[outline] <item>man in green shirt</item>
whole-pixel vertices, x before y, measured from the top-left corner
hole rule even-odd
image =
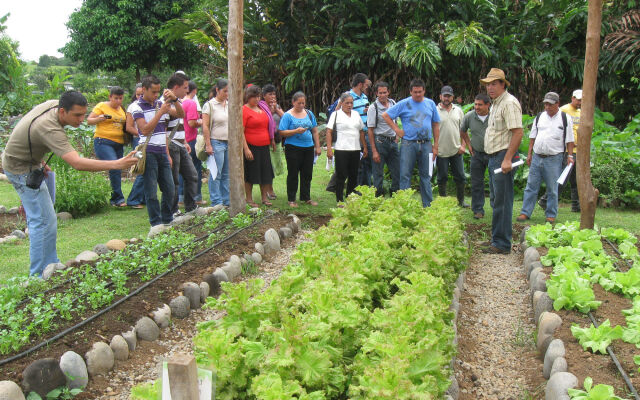
[[[471,182],[471,197],[472,195],[471,207],[475,219],[480,219],[484,217],[485,190],[484,185],[484,181],[485,173],[488,169],[489,157],[485,151],[484,144],[484,136],[488,125],[489,109],[491,101],[487,94],[482,93],[475,96],[474,109],[470,111],[464,116],[460,129],[461,136],[469,149],[471,156],[470,166]],[[489,171],[490,204],[493,208],[494,199],[492,184],[492,178],[493,174]]]

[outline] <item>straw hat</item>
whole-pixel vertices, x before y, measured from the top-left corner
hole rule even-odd
[[[506,86],[510,86],[510,82],[506,79],[504,71],[500,69],[496,68],[491,68],[491,69],[486,78],[479,80],[483,84],[487,84],[496,80],[501,80],[505,82]]]

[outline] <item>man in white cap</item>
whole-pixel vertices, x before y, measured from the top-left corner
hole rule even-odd
[[[527,159],[527,163],[530,167],[527,183],[524,193],[522,209],[517,221],[522,222],[530,218],[534,208],[541,182],[544,180],[546,185],[548,198],[545,213],[547,222],[554,223],[557,215],[558,203],[558,189],[557,180],[562,171],[563,159],[566,145],[568,154],[567,161],[570,165],[574,163],[573,155],[574,141],[572,122],[565,113],[559,110],[559,95],[554,92],[548,92],[543,99],[545,111],[537,115],[533,123],[530,135],[529,149]]]
[[[573,150],[574,160],[576,160],[577,146],[577,135],[580,122],[582,92],[581,88],[573,91],[571,102],[560,107],[560,111],[564,112],[571,117],[575,142],[575,145]],[[563,185],[559,185],[558,190],[558,196],[563,191],[567,183],[569,183],[571,187],[571,212],[580,212],[580,207],[576,175],[576,167],[572,168],[569,176]],[[537,203],[544,209],[546,209],[547,199],[547,194],[543,195]],[[563,165],[566,165],[566,161]]]
[[[494,194],[491,243],[482,249],[483,252],[497,254],[509,254],[511,250],[512,228],[512,218],[514,195],[514,178],[516,169],[511,165],[517,159],[517,151],[520,145],[523,135],[521,106],[518,100],[506,90],[510,85],[501,69],[492,68],[486,77],[479,81],[486,86],[487,92],[492,100],[492,104],[484,139],[485,151],[489,157],[489,170],[491,174],[496,168],[502,171],[493,175],[492,183]]]

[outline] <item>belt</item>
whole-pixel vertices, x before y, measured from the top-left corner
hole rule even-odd
[[[430,143],[430,139],[420,139],[416,140],[402,139],[409,142],[414,142],[420,144]]]
[[[542,158],[552,157],[553,156],[558,155],[556,154],[548,155],[536,153],[534,153],[538,156]],[[558,154],[560,154],[559,152]]]
[[[486,154],[490,157],[493,157],[504,151],[508,150],[506,149],[502,149],[498,151],[493,153],[488,153]]]
[[[395,137],[393,137],[382,135],[376,135],[375,138],[376,140],[380,140],[395,141]]]

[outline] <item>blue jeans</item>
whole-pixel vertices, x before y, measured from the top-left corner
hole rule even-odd
[[[60,261],[57,255],[56,247],[57,231],[57,219],[49,191],[45,182],[42,182],[39,189],[32,189],[26,186],[26,181],[28,173],[22,174],[13,174],[5,170],[5,173],[17,192],[22,202],[27,218],[27,225],[29,230],[30,252],[30,266],[29,275],[41,276],[46,266],[51,263],[56,263]]]
[[[97,158],[101,160],[116,160],[123,157],[123,145],[108,139],[100,138],[94,138],[94,148]],[[110,202],[113,205],[118,205],[124,203],[125,199],[121,189],[121,170],[109,170],[109,175],[112,191]]]
[[[470,164],[471,186],[471,208],[474,214],[480,213],[484,216],[485,193],[484,182],[485,172],[488,168],[489,161],[489,157],[486,152],[475,151],[473,156],[471,156]],[[493,207],[494,203],[494,196],[492,184],[493,172],[489,170],[490,207]]]
[[[168,158],[166,153],[153,153],[147,152],[144,176],[144,192],[147,203],[147,208],[150,224],[152,226],[170,223],[173,219],[171,210],[174,196],[174,186],[172,173]],[[157,196],[157,187],[159,186],[162,193],[162,204],[160,205]]]
[[[492,181],[494,197],[492,225],[492,237],[491,244],[496,247],[503,250],[511,251],[512,227],[512,221],[514,194],[514,179],[517,167],[506,174],[500,172],[493,175]],[[506,154],[506,150],[502,150],[489,157],[489,171],[492,175],[494,170],[500,168]],[[516,160],[514,156],[512,162]]]
[[[399,163],[400,155],[398,145],[395,141],[395,139],[381,136],[375,136],[375,146],[380,158],[380,163],[372,162],[373,172],[373,183],[376,188],[376,194],[380,196],[384,194],[383,182],[384,178],[384,165],[387,164],[391,178],[391,183],[390,192],[393,193],[399,189],[400,171]]]
[[[358,185],[367,186],[372,186],[372,163],[373,165],[371,146],[369,142],[368,134],[365,131],[365,140],[367,147],[368,153],[368,157],[361,157],[358,174]]]
[[[539,189],[542,181],[544,180],[547,190],[546,217],[554,218],[557,216],[558,204],[558,187],[557,180],[562,172],[563,152],[552,156],[542,157],[534,153],[532,157],[527,183],[524,193],[521,213],[530,217],[534,209]]]
[[[432,151],[432,146],[430,142],[421,143],[411,140],[403,140],[400,149],[400,190],[409,189],[411,186],[411,181],[412,173],[417,160],[420,180],[420,191],[423,207],[429,207],[433,199],[432,191],[429,172],[429,155]]]
[[[144,195],[144,180],[143,175],[138,175],[135,180],[132,187],[127,200],[127,204],[131,206],[138,205],[146,203]],[[132,146],[134,150],[139,144],[139,136],[134,136],[132,140]]]
[[[213,206],[220,204],[227,206],[229,205],[229,169],[228,146],[228,142],[214,139],[211,139],[211,144],[213,148],[214,152],[213,156],[215,160],[218,170],[217,174],[214,178],[210,173],[208,184],[211,204]]]

